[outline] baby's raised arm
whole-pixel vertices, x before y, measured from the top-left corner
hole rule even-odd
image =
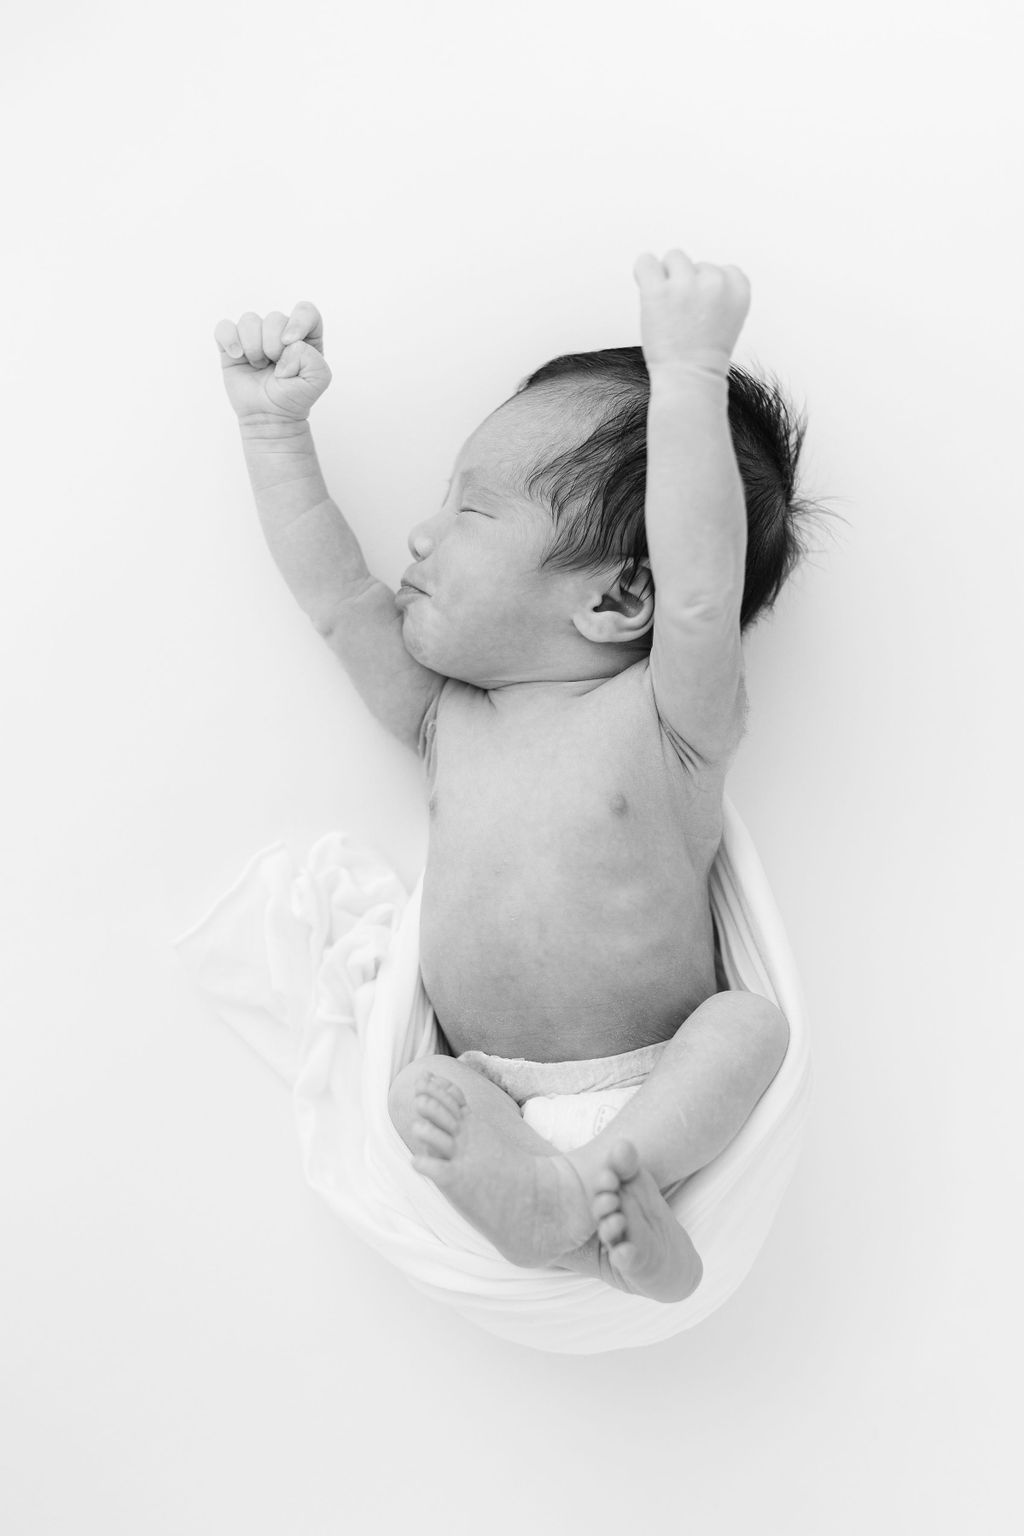
[[[740,622],[744,586],[747,532],[744,490],[732,444],[728,413],[728,377],[731,354],[750,306],[748,279],[736,268],[692,263],[683,252],[673,249],[662,262],[649,254],[638,258],[633,271],[640,290],[643,350],[650,378],[645,523],[655,589],[655,617],[650,669],[658,711],[679,751],[697,765],[726,757],[742,734],[744,708]]]
[[[329,385],[332,374],[323,356],[322,316],[311,303],[298,303],[290,317],[276,311],[262,318],[251,311],[236,322],[221,320],[215,330],[228,397],[238,416],[245,457],[263,531],[274,560],[303,610],[340,658],[365,703],[390,731],[415,749],[425,711],[442,686],[445,678],[419,664],[406,650],[392,590],[370,574],[355,535],[327,492],[307,420],[311,407]]]

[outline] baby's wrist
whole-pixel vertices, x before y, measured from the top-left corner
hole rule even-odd
[[[648,372],[652,385],[657,381],[671,381],[696,376],[711,376],[727,380],[731,363],[730,353],[718,349],[704,348],[690,350],[647,362]]]
[[[241,437],[246,440],[271,440],[300,437],[311,434],[308,418],[301,420],[257,414],[239,418],[239,428]]]

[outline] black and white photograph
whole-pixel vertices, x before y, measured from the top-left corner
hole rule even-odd
[[[44,3],[7,11],[2,61],[7,559],[3,560],[2,990],[11,1057],[1,1076],[0,1529],[8,1536],[619,1536],[865,1536],[1018,1532],[1024,1087],[1020,992],[1023,507],[1019,479],[1024,143],[1021,17],[1008,1],[865,4],[415,0],[184,0],[179,6]]]

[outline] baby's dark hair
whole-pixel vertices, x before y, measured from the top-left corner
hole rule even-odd
[[[632,581],[648,554],[644,515],[646,476],[646,424],[651,382],[641,346],[636,345],[556,357],[525,378],[516,389],[516,396],[541,385],[563,381],[577,384],[606,408],[599,424],[581,444],[532,465],[523,482],[526,495],[549,503],[557,530],[541,565],[570,570],[595,568],[622,559],[624,579]],[[801,523],[818,509],[796,495],[797,468],[807,423],[794,415],[777,379],[763,380],[734,365],[728,374],[728,414],[734,450],[744,488],[748,530],[744,590],[739,621],[743,631],[772,607],[782,587],[806,552]]]

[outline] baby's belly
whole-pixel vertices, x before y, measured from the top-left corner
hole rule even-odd
[[[672,860],[644,858],[648,850],[634,846],[633,857],[617,862],[579,852],[525,848],[497,855],[493,849],[459,847],[445,839],[427,861],[421,916],[421,966],[425,988],[453,1053],[476,1049],[499,1055],[543,1061],[572,1060],[615,1054],[669,1038],[696,1007],[716,990],[712,925],[707,896],[706,870],[694,868],[683,845]]]

